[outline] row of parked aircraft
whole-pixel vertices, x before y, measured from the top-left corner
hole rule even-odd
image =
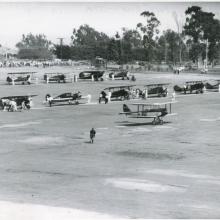
[[[169,83],[161,83],[159,84],[152,84],[142,85],[143,89],[139,89],[136,85],[131,85],[113,86],[105,88],[100,94],[102,94],[103,95],[99,98],[105,98],[110,95],[110,101],[119,100],[123,101],[126,100],[140,98],[147,99],[145,98],[160,97],[167,97],[168,93],[168,89]],[[191,81],[185,82],[184,86],[180,86],[176,85],[173,88],[174,91],[178,93],[187,94],[196,93],[196,94],[205,92],[204,91],[205,86],[207,90],[214,91],[219,91],[220,85],[220,80],[216,80],[215,84],[206,83],[205,85],[202,81]],[[51,97],[48,93],[45,99],[51,103],[51,105],[56,102],[61,102],[66,100],[69,102],[76,101],[81,98],[81,93],[80,92],[76,93],[64,93],[56,97]]]
[[[135,111],[131,110],[126,104],[123,104],[123,111],[118,114],[125,115],[130,118],[136,118],[153,119],[152,124],[155,125],[159,124],[163,124],[163,118],[168,115],[174,115],[176,114],[171,112],[171,105],[176,102],[167,102],[163,103],[133,103],[132,105],[137,107]],[[28,111],[31,107],[31,104],[32,98],[37,95],[29,95],[27,96],[14,96],[2,97],[0,100],[0,105],[2,109],[10,111],[16,111],[19,109],[28,109]],[[82,97],[81,93],[79,92],[77,93],[64,93],[58,96],[55,97],[51,97],[48,93],[46,96],[46,103],[48,103],[50,107],[54,104],[66,103],[69,104],[81,104],[78,102],[86,97]]]
[[[160,103],[148,103],[144,102],[140,103],[133,103],[130,108],[125,104],[123,104],[123,112],[120,112],[121,115],[124,115],[130,118],[138,118],[153,119],[151,124],[163,124],[163,118],[168,115],[175,115],[175,113],[172,113],[172,105],[175,101]],[[80,92],[73,93],[67,92],[69,93],[63,93],[57,96],[53,97],[48,93],[45,98],[45,102],[51,107],[52,105],[69,104],[73,104],[75,105],[85,103],[86,96],[82,96]],[[122,101],[134,98],[138,98],[136,96],[132,97],[132,91],[138,92],[139,98],[143,98],[143,92],[139,89],[134,89],[135,85],[124,85],[122,86],[117,86],[105,88],[103,91],[110,92],[111,95],[110,100],[122,100]],[[31,109],[31,104],[32,98],[37,95],[27,95],[23,96],[12,96],[4,97],[0,98],[0,104],[1,108],[6,110],[13,111],[13,103],[16,103],[16,108],[25,109]],[[204,88],[204,83],[201,81],[190,81],[185,83],[185,85],[183,88],[174,86],[174,90],[181,93],[185,94],[189,94],[193,92],[198,93],[202,93]],[[166,97],[169,84],[149,84],[144,86],[146,89],[148,97]],[[216,80],[217,84],[211,85],[210,83],[208,88],[212,91],[219,90],[220,80]]]
[[[122,101],[137,98],[166,97],[168,94],[169,83],[165,83],[161,84],[150,84],[144,85],[142,90],[135,88],[136,85],[127,85],[107,87],[100,93],[104,96],[99,97],[105,99],[108,97],[109,101],[118,100]],[[149,118],[153,119],[152,124],[163,124],[163,117],[170,115],[174,115],[171,110],[171,106],[175,101],[160,103],[133,103],[130,108],[125,104],[123,104],[123,112],[120,112],[121,115],[124,115],[130,118]],[[176,85],[172,88],[175,92],[184,94],[199,93],[203,93],[205,88],[211,91],[219,91],[220,85],[220,80],[216,80],[215,82],[191,81],[185,82],[183,86]],[[49,94],[46,94],[45,101],[49,106],[63,104],[80,104],[85,102],[80,102],[86,98],[79,92],[75,93],[67,92],[54,97]],[[27,96],[9,96],[0,98],[0,106],[4,109],[8,109],[9,111],[13,111],[13,105],[21,109],[30,109],[32,98],[37,95],[29,95]],[[19,72],[15,73],[8,73],[7,82],[12,83],[31,84],[31,79],[35,72]],[[99,71],[94,70],[90,71],[84,71],[79,74],[79,79],[92,79],[95,81],[102,81],[103,79],[104,71]],[[43,75],[46,82],[54,82],[63,83],[67,82],[67,78],[66,74],[60,73],[47,73]],[[127,71],[111,71],[108,76],[111,79],[116,78],[124,80],[125,79],[131,79]]]
[[[8,73],[6,80],[8,84],[31,84],[31,82],[33,78],[33,75],[37,72],[16,72],[14,73]],[[50,82],[65,83],[69,81],[71,80],[68,80],[73,78],[67,73],[45,73],[43,78],[45,82],[49,83]],[[104,79],[104,75],[105,71],[94,70],[90,70],[88,71],[84,71],[80,73],[79,74],[79,79],[86,80],[88,79],[96,81],[103,81]],[[130,78],[133,79],[129,74],[129,72],[125,70],[120,70],[122,71],[112,71],[108,74],[108,78],[111,79],[120,79],[125,80],[125,79],[129,80]]]

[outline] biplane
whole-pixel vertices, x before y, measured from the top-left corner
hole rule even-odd
[[[147,91],[147,97],[166,97],[168,93],[168,87],[169,83],[162,83],[158,84],[150,84],[143,86],[146,87]]]
[[[220,80],[216,79],[215,80],[211,80],[205,83],[205,87],[208,91],[212,91],[217,92],[215,91],[220,91]]]
[[[0,105],[1,109],[7,110],[10,111],[16,111],[18,109],[24,109],[29,110],[31,108],[32,104],[32,97],[36,96],[38,95],[25,95],[21,96],[9,96],[0,98]]]
[[[13,73],[8,73],[8,75],[6,79],[7,83],[12,85],[16,84],[20,84],[24,85],[25,84],[30,85],[31,83],[32,77],[33,79],[33,74],[37,72],[15,72]]]
[[[173,88],[175,92],[186,94],[188,93],[192,94],[193,93],[199,94],[197,93],[203,93],[204,91],[204,86],[205,86],[203,82],[201,81],[189,81],[185,83],[183,87],[181,87],[177,85],[176,84]]]
[[[129,79],[129,74],[127,70],[123,70],[119,71],[114,71],[109,73],[109,78],[112,79],[113,79],[114,76],[114,79],[120,79],[125,80],[125,79],[129,80],[130,78]]]
[[[62,73],[45,73],[44,75],[44,79],[46,83],[52,82],[59,83],[66,83],[66,75]]]
[[[136,106],[136,110],[134,111],[133,111],[125,104],[123,104],[123,112],[118,113],[121,114],[125,115],[130,118],[149,119],[153,119],[152,124],[155,125],[159,124],[162,125],[164,121],[163,120],[164,117],[170,115],[176,115],[176,113],[172,113],[172,104],[177,103],[175,102],[167,102],[163,103],[134,103],[131,105]]]
[[[82,98],[83,100],[83,98],[80,92],[74,93],[69,92],[67,93],[63,93],[57,96],[53,97],[49,94],[47,94],[45,98],[46,103],[48,103],[50,107],[54,104],[73,104],[77,105]]]
[[[121,101],[130,99],[131,89],[131,88],[135,86],[133,85],[125,85],[121,86],[117,86],[105,88],[104,90],[107,90],[111,95],[110,100],[121,100]]]
[[[103,79],[104,71],[92,70],[88,71],[84,71],[80,73],[79,74],[79,79],[83,79],[84,80],[89,79],[93,80],[92,79],[95,81],[103,81]]]

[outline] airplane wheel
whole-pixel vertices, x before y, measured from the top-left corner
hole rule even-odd
[[[154,119],[152,122],[153,125],[156,125],[156,121]]]
[[[24,85],[24,82],[22,82],[22,85]]]

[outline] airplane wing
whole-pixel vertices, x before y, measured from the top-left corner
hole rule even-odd
[[[135,112],[121,112],[118,114],[130,115],[140,113],[137,111]]]
[[[132,103],[132,105],[136,105],[137,107],[137,105],[142,106],[157,106],[169,104],[173,104],[179,102],[177,101],[169,101],[171,102],[157,103],[145,103],[147,102],[139,103]]]
[[[169,101],[171,102],[158,103],[153,103],[153,105],[159,105],[160,107],[160,105],[173,104],[177,103],[179,101]]]
[[[0,99],[12,99],[15,98],[13,99],[20,98],[31,97],[38,96],[36,95],[22,95],[20,96],[13,96],[3,97]]]
[[[126,85],[128,86],[124,85],[122,86],[114,86],[105,88],[104,90],[118,89],[129,88],[136,86],[134,85]]]
[[[155,115],[149,116],[140,116],[136,115],[138,116],[131,116],[128,118],[156,118],[159,117]]]
[[[13,73],[7,73],[10,75],[22,75],[25,74],[23,75],[29,74],[33,74],[37,72],[13,72],[15,73],[11,72]]]
[[[167,86],[171,84],[169,83],[161,83],[157,84],[148,84],[143,87],[150,87],[163,86]]]

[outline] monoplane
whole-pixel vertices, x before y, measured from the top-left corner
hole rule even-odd
[[[125,104],[123,104],[123,112],[118,113],[121,114],[125,115],[130,118],[147,119],[153,119],[152,124],[155,125],[159,124],[163,124],[164,121],[163,120],[164,117],[170,115],[176,115],[176,113],[172,113],[172,104],[177,103],[175,102],[167,102],[163,103],[133,103],[132,105],[136,107],[136,109],[137,110],[133,111]]]
[[[22,84],[22,85],[26,84],[30,85],[31,83],[32,77],[33,79],[33,74],[37,72],[15,72],[13,73],[8,73],[8,75],[6,79],[7,83],[13,85],[18,84]]]
[[[94,70],[90,70],[88,71],[84,71],[79,73],[79,79],[84,79],[82,80],[90,79],[96,81],[103,81],[103,79],[104,71]]]
[[[54,104],[75,104],[75,105],[79,104],[79,101],[83,99],[83,98],[80,92],[74,93],[69,92],[67,93],[63,93],[57,96],[53,97],[49,94],[46,95],[45,100],[46,98],[46,103],[48,103],[50,107]]]
[[[203,93],[204,91],[204,86],[205,86],[203,82],[201,81],[189,81],[185,83],[184,86],[175,85],[173,88],[175,92],[180,93],[187,94],[191,93],[190,94],[194,93],[198,94],[199,93]]]
[[[147,90],[147,97],[166,97],[168,93],[168,87],[169,83],[162,83],[158,84],[151,84],[145,85],[145,86]]]
[[[36,96],[38,95],[23,95],[21,96],[9,96],[0,98],[0,104],[1,108],[10,111],[10,110],[13,111],[13,103],[16,103],[16,108],[19,109],[25,109],[29,110],[33,104],[32,103],[32,97]]]
[[[121,100],[121,101],[130,99],[131,91],[132,87],[134,87],[134,85],[122,85],[124,86],[120,86],[108,87],[103,90],[107,90],[108,92],[108,97],[110,94],[110,100]]]
[[[130,78],[129,79],[129,74],[127,70],[122,70],[120,71],[113,71],[109,73],[109,78],[111,79],[115,78],[113,79],[120,79],[125,80],[125,79],[129,80]]]
[[[46,83],[52,82],[59,83],[66,83],[66,75],[63,73],[45,73],[44,75],[44,79]]]

